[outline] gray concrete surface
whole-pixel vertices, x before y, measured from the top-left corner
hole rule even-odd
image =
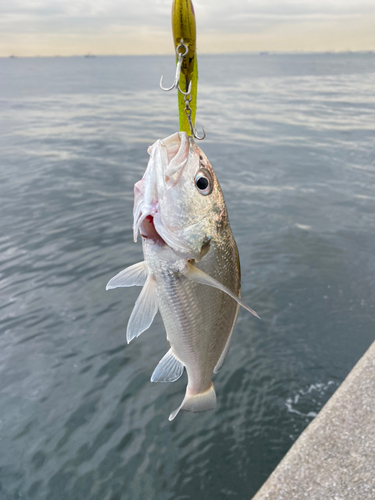
[[[298,500],[302,499],[317,500],[375,500],[375,341],[369,349],[356,365],[342,384],[316,417],[304,431],[257,494],[252,500]]]

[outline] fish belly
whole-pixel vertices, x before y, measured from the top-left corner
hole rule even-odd
[[[177,257],[168,246],[155,245],[148,240],[144,240],[144,255],[150,271],[156,280],[159,308],[166,330],[167,338],[176,357],[186,368],[188,376],[188,391],[192,394],[200,394],[210,388],[212,373],[227,343],[237,317],[238,305],[232,298],[218,289],[192,281],[179,272],[186,264],[184,260]],[[211,242],[210,251],[196,266],[227,287],[238,296],[240,291],[240,275],[237,248],[230,231],[225,240],[223,237],[218,244]]]

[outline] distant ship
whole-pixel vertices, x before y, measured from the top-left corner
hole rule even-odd
[[[12,54],[12,55],[9,56],[9,58],[13,58],[11,59],[18,57],[16,56]]]
[[[83,56],[86,58],[95,58],[96,56],[92,54],[89,54],[89,53]]]

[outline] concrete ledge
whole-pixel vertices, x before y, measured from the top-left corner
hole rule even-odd
[[[302,499],[317,500],[375,500],[375,341],[369,349],[356,365],[342,384],[316,417],[300,436],[269,478],[252,500],[298,500]]]

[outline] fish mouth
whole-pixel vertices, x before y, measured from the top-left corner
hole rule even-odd
[[[179,233],[176,233],[168,229],[162,222],[161,216],[154,207],[151,215],[149,210],[142,214],[141,214],[137,224],[136,223],[137,232],[139,231],[142,237],[151,241],[156,244],[169,247],[176,255],[191,258],[189,246],[185,244]]]
[[[184,230],[176,232],[171,230],[164,225],[162,221],[161,216],[156,207],[149,207],[140,213],[137,221],[134,226],[134,240],[136,241],[138,230],[143,238],[149,240],[156,244],[169,247],[174,253],[180,257],[187,258],[197,258],[192,253],[188,243],[183,236],[184,236]]]
[[[153,242],[164,246],[167,245],[166,243],[157,231],[154,224],[154,217],[151,215],[146,215],[140,223],[139,228],[140,233],[143,238],[152,240]]]
[[[133,230],[134,239],[136,243],[138,232],[144,238],[160,245],[167,246],[178,255],[190,255],[189,244],[184,241],[184,229],[177,230],[169,227],[161,213],[161,205],[168,190],[174,188],[180,180],[184,169],[187,163],[191,144],[188,136],[184,133],[177,133],[163,140],[159,140],[149,148],[150,159],[145,173],[142,179],[134,185],[134,202],[133,215],[134,219]]]

